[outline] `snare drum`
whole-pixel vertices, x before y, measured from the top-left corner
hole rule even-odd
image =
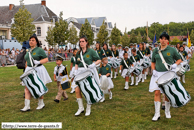
[[[30,92],[32,96],[36,99],[42,96],[48,92],[48,89],[41,80],[37,74],[35,69],[30,69],[30,70],[26,72],[21,76],[20,77],[20,78],[26,86]]]
[[[143,68],[140,64],[136,64],[136,66],[134,68],[133,73],[137,76],[139,76],[143,70]]]
[[[94,77],[91,70],[87,69],[88,70],[84,70],[79,73],[75,76],[74,80],[79,87],[85,98],[87,102],[87,104],[92,104],[100,101],[102,98],[103,93],[102,92],[100,88],[99,87],[99,86],[94,78]]]
[[[186,73],[186,69],[181,65],[178,65],[176,68],[176,74],[181,77],[182,76]]]
[[[156,82],[161,89],[165,94],[171,103],[172,107],[180,107],[185,105],[190,101],[191,97],[182,85],[181,83],[176,76],[175,72],[171,71],[168,72],[159,77],[157,81]]]
[[[111,68],[112,66],[112,62],[110,57],[108,57],[108,64]]]

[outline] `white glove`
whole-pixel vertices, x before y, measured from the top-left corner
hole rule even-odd
[[[153,76],[156,77],[158,76],[158,72],[155,70],[153,70]]]
[[[97,64],[93,63],[87,67],[91,68],[89,69],[92,69],[96,67],[96,65]]]
[[[183,68],[183,63],[181,63],[180,64]]]
[[[40,61],[34,60],[34,64],[36,65],[40,64]]]
[[[121,73],[121,70],[119,70],[119,73]]]
[[[177,65],[178,64],[174,64],[170,67],[173,69],[176,69]]]
[[[78,71],[79,70],[75,70],[74,73],[75,77],[77,75]]]
[[[176,73],[176,69],[175,69],[170,70]]]

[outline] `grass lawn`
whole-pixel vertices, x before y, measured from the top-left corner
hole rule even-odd
[[[192,70],[186,73],[186,83],[184,86],[191,96],[192,98],[190,102],[186,106],[179,108],[171,108],[171,119],[166,119],[165,116],[164,110],[161,110],[161,119],[157,122],[152,122],[152,118],[154,114],[154,93],[149,93],[148,90],[150,79],[149,75],[145,83],[141,83],[137,86],[130,87],[128,91],[123,90],[125,81],[120,75],[117,79],[113,79],[114,84],[113,95],[113,99],[109,100],[107,95],[104,103],[99,103],[92,105],[92,111],[91,115],[87,118],[83,113],[80,117],[75,117],[74,115],[78,108],[75,94],[69,94],[70,90],[71,89],[67,90],[69,98],[67,101],[62,101],[58,104],[53,101],[57,93],[57,88],[56,81],[46,85],[49,89],[49,91],[44,97],[45,108],[41,110],[36,110],[37,105],[38,101],[32,98],[31,103],[31,112],[20,112],[20,109],[24,107],[24,100],[23,95],[24,91],[24,87],[19,85],[20,81],[19,77],[24,73],[20,70],[15,67],[0,67],[0,96],[1,94],[0,103],[0,122],[62,122],[63,129],[82,130],[89,130],[93,129],[102,130],[108,129],[112,130],[114,129],[118,130],[131,129],[129,130],[138,129],[166,129],[170,130],[181,129],[194,129],[194,77],[194,61],[192,58],[190,65]],[[45,64],[45,66],[50,75],[53,81],[53,71],[56,64],[54,62]],[[68,69],[70,66],[70,62],[68,61],[63,63],[68,65]],[[86,107],[86,103],[84,100],[84,107]]]

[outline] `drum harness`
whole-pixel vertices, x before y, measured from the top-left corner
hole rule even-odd
[[[171,69],[169,69],[168,64],[166,62],[161,52],[161,50],[158,51],[159,55],[162,61],[162,63],[163,63],[166,69],[169,71],[170,71]],[[170,65],[169,65],[170,66]],[[171,68],[171,67],[170,68]]]

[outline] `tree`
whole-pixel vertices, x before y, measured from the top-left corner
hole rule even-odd
[[[60,12],[59,19],[59,21],[55,22],[55,26],[53,30],[54,32],[53,31],[54,37],[54,41],[56,44],[57,42],[60,47],[60,45],[62,46],[68,43],[67,42],[67,41],[69,37],[68,23],[64,20],[63,19],[63,12]]]
[[[130,42],[133,43],[137,43],[137,38],[134,32],[132,32],[130,36]]]
[[[53,47],[57,45],[54,41],[54,29],[52,25],[51,28],[50,26],[47,32],[47,35],[45,41],[48,42],[48,45]]]
[[[142,42],[147,43],[148,42],[146,34],[144,34],[142,40]]]
[[[137,42],[138,44],[142,42],[142,37],[139,31],[137,37]]]
[[[127,32],[126,33],[126,28],[124,34],[121,39],[121,44],[122,42],[123,47],[128,46],[129,46],[130,42],[130,39]]]
[[[79,37],[86,36],[88,40],[88,42],[90,45],[93,44],[94,38],[94,34],[91,28],[91,26],[87,19],[85,19],[85,23],[83,24],[82,25],[80,32]]]
[[[74,45],[76,45],[76,43],[77,43],[79,39],[77,35],[77,31],[75,27],[73,25],[70,29],[69,33],[69,37],[68,42]]]
[[[107,43],[109,39],[108,35],[108,31],[106,30],[107,26],[105,24],[103,20],[102,26],[101,24],[100,29],[97,35],[96,41],[100,42],[101,44],[106,43]]]
[[[120,43],[120,39],[121,35],[120,31],[116,26],[116,22],[114,26],[114,27],[111,32],[109,45],[112,45],[114,43],[116,45],[118,45]]]
[[[31,13],[26,9],[24,5],[23,5],[14,16],[14,22],[11,27],[11,33],[13,38],[14,36],[17,40],[17,41],[21,43],[28,40],[30,36],[31,36],[36,32],[35,29],[35,25],[32,24],[33,20],[33,18],[31,18]]]
[[[191,44],[192,43],[194,43],[194,30],[192,28],[190,35]]]
[[[176,37],[171,41],[174,42],[180,42],[178,38]]]

